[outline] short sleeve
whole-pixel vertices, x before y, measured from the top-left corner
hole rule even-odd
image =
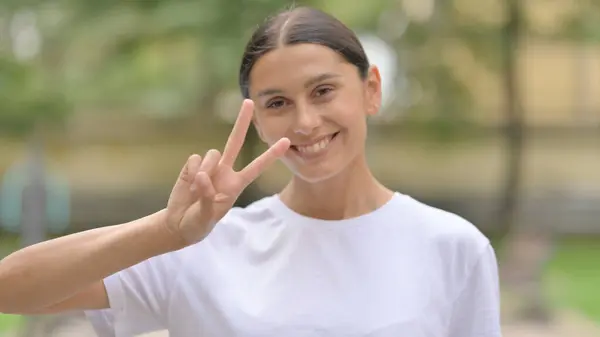
[[[108,277],[104,281],[110,304],[110,309],[91,311],[86,311],[86,315],[99,337],[128,337],[164,329],[167,325],[167,312],[170,294],[174,286],[179,267],[182,263],[183,253],[179,251],[154,257]]]
[[[500,314],[500,296],[499,289],[498,268],[496,256],[492,246],[488,245],[476,264],[464,288],[457,298],[453,306],[453,311],[449,331],[449,337],[501,337]]]

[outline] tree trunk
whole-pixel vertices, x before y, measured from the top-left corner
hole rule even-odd
[[[517,50],[519,46],[520,30],[520,12],[518,0],[506,0],[508,18],[504,33],[504,82],[506,99],[504,132],[505,138],[506,160],[505,175],[500,196],[500,202],[498,212],[498,229],[501,237],[506,236],[513,228],[517,220],[520,199],[522,191],[522,171],[524,151],[524,116],[518,84]]]
[[[499,235],[506,243],[502,272],[503,284],[508,292],[513,294],[517,298],[516,311],[517,318],[532,321],[547,322],[550,317],[542,286],[542,280],[546,264],[551,255],[553,242],[551,234],[545,230],[534,229],[527,225],[519,223],[520,206],[522,202],[523,188],[523,164],[525,152],[525,124],[518,78],[519,71],[517,62],[519,42],[522,33],[521,26],[521,13],[519,0],[506,0],[508,18],[504,33],[504,81],[506,100],[505,118],[506,124],[504,129],[506,152],[506,160],[505,175],[499,200],[499,207],[497,216]]]

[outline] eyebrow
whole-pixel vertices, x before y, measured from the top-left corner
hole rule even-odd
[[[317,83],[327,80],[340,77],[342,76],[340,74],[332,73],[323,73],[308,80],[304,85],[305,88],[312,86]],[[279,89],[267,89],[260,91],[257,95],[258,97],[262,97],[277,94],[281,94],[283,91]]]

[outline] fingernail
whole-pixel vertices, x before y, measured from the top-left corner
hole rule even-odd
[[[193,192],[195,192],[197,189],[197,187],[195,183],[192,183],[190,187],[190,191]]]

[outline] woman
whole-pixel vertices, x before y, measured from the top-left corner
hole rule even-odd
[[[254,336],[499,337],[498,282],[495,254],[488,240],[471,224],[457,216],[428,206],[383,186],[372,175],[365,160],[366,117],[378,112],[381,99],[381,81],[377,68],[371,65],[354,33],[328,14],[309,8],[298,8],[275,15],[259,27],[247,45],[240,70],[240,84],[245,100],[223,153],[211,149],[202,157],[194,155],[188,159],[174,187],[165,209],[131,223],[91,230],[42,243],[14,253],[0,263],[0,312],[51,313],[73,310],[85,310],[100,336],[130,336],[166,328],[173,337],[206,336]],[[260,200],[245,208],[231,208],[238,196],[262,171],[280,158],[295,175],[280,193]],[[235,173],[232,168],[251,122],[270,149],[242,170]]]

